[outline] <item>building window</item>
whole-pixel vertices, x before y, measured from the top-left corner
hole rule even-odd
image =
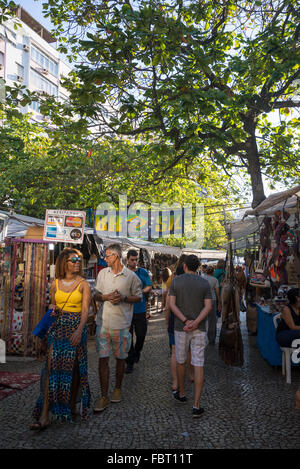
[[[15,47],[16,47],[17,38],[16,33],[13,32],[6,28],[5,30],[5,34],[8,41]]]
[[[58,77],[58,63],[57,63],[46,55],[39,51],[36,47],[32,46],[31,47],[31,59],[34,61],[53,75]]]
[[[40,113],[40,106],[39,102],[35,101],[32,101],[30,105],[30,108],[34,111],[38,113]]]
[[[58,87],[45,78],[35,71],[35,70],[31,69],[30,74],[30,79],[31,85],[33,85],[36,89],[36,91],[44,92],[50,95],[52,95],[56,97],[58,96]]]
[[[17,63],[16,62],[17,68],[17,76],[23,79],[24,79],[24,67],[21,65]]]
[[[67,96],[62,93],[60,93],[60,101],[63,102],[63,103],[68,101],[69,97]]]

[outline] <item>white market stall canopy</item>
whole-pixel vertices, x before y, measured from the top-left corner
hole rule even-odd
[[[250,218],[246,220],[245,219],[239,220],[235,220],[229,223],[225,227],[226,233],[230,235],[232,239],[238,239],[252,235],[258,232],[263,219],[263,217],[253,217],[255,218]]]
[[[210,260],[219,259],[226,259],[226,251],[218,250],[200,250],[194,249],[182,248],[154,243],[147,241],[139,239],[131,238],[121,238],[117,237],[113,238],[109,237],[106,238],[102,237],[103,242],[105,247],[115,242],[120,243],[125,248],[145,248],[152,254],[157,253],[174,255],[178,257],[183,253],[188,255],[193,254],[197,255],[201,259],[212,259]]]
[[[272,194],[262,202],[254,209],[246,211],[244,217],[246,217],[249,215],[267,215],[274,214],[276,211],[286,209],[290,213],[295,213],[300,207],[300,185],[298,185],[293,188],[279,193]]]
[[[257,234],[259,233],[260,227],[264,217],[252,217],[248,219],[241,219],[235,220],[225,225],[225,229],[227,234],[233,242],[232,246],[234,250],[240,250],[253,247],[258,243],[259,237]],[[227,249],[229,248],[229,244],[227,243],[223,245],[222,244],[222,248]]]
[[[200,250],[184,248],[182,250],[183,253],[188,255],[193,254],[197,255],[200,259],[211,260],[218,260],[225,259],[227,254],[225,250],[204,250],[206,249]]]
[[[287,221],[290,226],[294,226],[295,222],[295,213],[300,210],[300,184],[291,189],[278,193],[272,194],[254,209],[245,211],[243,219],[239,220],[235,220],[229,223],[225,226],[226,232],[230,237],[233,242],[233,249],[245,249],[253,247],[259,243],[259,235],[260,227],[266,215],[272,216],[277,211],[287,210],[291,215]],[[228,249],[228,242],[221,247]]]
[[[181,248],[159,244],[153,243],[139,239],[133,238],[111,237],[104,238],[106,237],[101,236],[105,247],[111,244],[116,243],[120,243],[124,249],[136,248],[140,249],[141,248],[147,249],[151,254],[157,253],[174,255],[180,257],[182,252]]]
[[[104,247],[106,247],[110,244],[115,243],[120,243],[124,249],[136,248],[138,249],[143,248],[148,250],[151,255],[156,253],[173,255],[179,257],[182,253],[189,254],[194,254],[203,259],[225,259],[226,255],[226,251],[212,250],[200,250],[184,248],[182,249],[178,247],[159,244],[135,238],[109,237],[100,237],[98,241],[103,241]],[[34,226],[44,227],[45,220],[9,212],[0,211],[0,220],[4,220],[3,227],[3,231],[4,237],[13,238],[21,238],[25,236],[29,227]],[[85,227],[84,233],[87,235],[94,235],[94,228]],[[94,240],[97,242],[97,238]]]
[[[0,213],[0,242],[3,242],[5,238],[7,235],[7,230],[8,220],[9,220],[8,216],[3,213]]]
[[[232,247],[234,251],[237,250],[242,250],[249,249],[253,248],[259,244],[259,239],[258,235],[255,239],[255,242],[253,236],[249,236],[251,237],[246,237],[242,239],[234,240],[232,243]],[[225,249],[229,249],[229,244],[227,243],[221,246]]]
[[[26,235],[28,228],[33,227],[44,227],[45,220],[18,214],[12,212],[8,212],[0,211],[0,221],[2,218],[7,220],[6,232],[4,237],[11,238],[22,238]],[[93,234],[93,230],[85,227],[85,234],[89,233]]]
[[[7,223],[6,232],[4,238],[7,237],[12,238],[10,237],[20,238],[25,236],[27,231],[30,226],[44,226],[44,220],[32,217],[17,214],[10,212],[0,211],[0,218],[6,219]]]

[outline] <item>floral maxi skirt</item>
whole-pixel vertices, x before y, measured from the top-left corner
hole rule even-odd
[[[48,337],[46,359],[41,375],[41,387],[40,394],[33,412],[33,416],[35,420],[39,420],[42,412],[45,396],[47,392],[46,386],[48,382],[48,394],[49,410],[56,420],[61,420],[72,421],[72,414],[70,406],[71,400],[72,383],[75,371],[79,376],[79,380],[78,393],[76,397],[76,402],[81,402],[81,415],[83,419],[87,418],[88,410],[90,406],[90,391],[88,382],[87,365],[87,326],[83,330],[81,340],[79,346],[72,346],[70,342],[70,337],[78,327],[80,322],[80,314],[71,312],[64,312],[60,314],[52,325],[49,331]]]

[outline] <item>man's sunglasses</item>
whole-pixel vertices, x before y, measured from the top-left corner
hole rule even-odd
[[[79,257],[74,257],[70,259],[68,259],[68,262],[72,262],[74,264],[77,262],[81,263],[82,261],[83,260]]]

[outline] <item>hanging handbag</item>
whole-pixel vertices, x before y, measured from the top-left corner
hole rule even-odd
[[[219,354],[223,361],[227,364],[231,366],[243,366],[243,345],[241,333],[238,318],[236,312],[236,305],[235,290],[236,289],[232,288],[231,293],[231,303],[232,315],[228,314],[225,320],[222,324],[219,339]]]
[[[230,349],[234,349],[237,338],[237,331],[235,327],[230,328],[228,324],[223,324],[220,332],[220,336],[219,340],[222,347],[225,348]]]
[[[288,261],[287,264],[286,269],[288,276],[288,284],[291,285],[297,285],[298,281],[297,273],[295,267],[295,256],[291,255],[293,256],[290,256]]]
[[[251,333],[256,333],[257,331],[257,309],[255,305],[256,304],[249,304],[247,308],[246,319],[246,324],[248,331],[251,331]]]
[[[222,290],[222,325],[219,338],[219,355],[226,364],[233,366],[243,366],[243,345],[239,322],[239,297],[235,277],[233,271],[231,243],[230,245],[230,259],[228,271],[226,273],[225,281]]]
[[[70,293],[65,303],[61,309],[55,308],[55,310],[51,309],[48,309],[44,316],[36,326],[33,331],[32,334],[39,338],[43,340],[47,334],[50,328],[54,322],[56,320],[58,311],[64,310],[63,309],[68,302],[71,295],[78,287],[82,281],[80,281],[77,285]]]

